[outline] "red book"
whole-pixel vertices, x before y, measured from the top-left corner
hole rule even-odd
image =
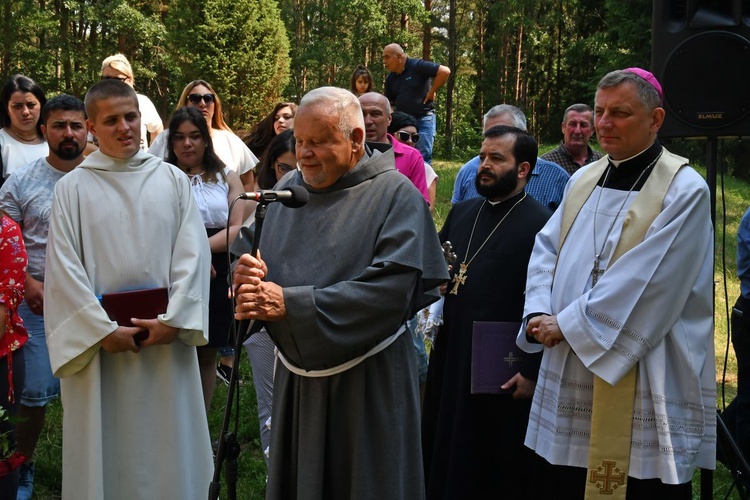
[[[167,288],[154,288],[148,289],[102,294],[100,302],[111,320],[116,322],[121,326],[132,327],[131,318],[146,319],[154,319],[160,314],[166,313],[169,297]],[[148,333],[144,332],[135,336],[136,341],[146,340]]]
[[[515,387],[504,391],[500,386],[517,374],[527,361],[528,355],[516,345],[516,338],[521,326],[521,322],[478,322],[473,323],[471,373],[471,394],[513,394]]]

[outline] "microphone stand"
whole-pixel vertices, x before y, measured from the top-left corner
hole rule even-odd
[[[236,367],[239,363],[239,354],[242,349],[243,337],[250,329],[252,322],[245,320],[238,322],[234,320],[233,325],[235,336],[235,367],[231,372],[221,431],[214,466],[214,475],[209,487],[209,500],[218,500],[220,491],[221,464],[226,460],[226,477],[228,496],[228,500],[236,500],[238,472],[237,459],[241,450],[236,436],[239,423],[239,382],[237,376],[238,371]],[[257,258],[259,242],[267,209],[267,202],[260,201],[256,207],[255,218],[255,229],[252,246],[251,255]],[[228,432],[234,399],[236,399],[237,407],[233,432]],[[236,304],[233,296],[233,311]]]

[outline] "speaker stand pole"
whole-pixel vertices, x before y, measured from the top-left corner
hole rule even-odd
[[[717,188],[716,184],[717,176],[718,140],[718,138],[714,136],[707,137],[706,162],[706,178],[710,192],[710,203],[712,224],[715,226],[716,218],[716,196]]]
[[[706,179],[710,193],[710,205],[712,225],[715,227],[716,217],[716,196],[717,162],[718,138],[715,136],[707,136],[706,159]],[[701,469],[701,500],[712,500],[713,496],[713,471],[708,469]],[[715,288],[714,290],[714,313],[715,311]]]

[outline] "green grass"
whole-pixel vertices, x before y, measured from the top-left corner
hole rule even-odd
[[[716,297],[716,314],[715,343],[717,366],[718,407],[722,407],[720,386],[728,340],[726,306],[732,304],[739,293],[739,285],[736,275],[736,233],[739,222],[750,201],[750,185],[727,177],[723,196],[720,191],[717,197],[715,285]],[[240,390],[240,423],[238,438],[242,449],[239,460],[238,498],[252,500],[263,498],[265,486],[265,466],[260,447],[254,388],[250,379],[250,368],[246,355],[242,352],[240,365],[245,381]],[[61,487],[61,429],[62,411],[60,403],[56,402],[49,408],[47,421],[37,448],[35,499],[59,499]],[[441,227],[449,211],[454,178],[462,162],[435,161],[434,167],[439,176],[437,200],[433,215],[437,229]],[[217,438],[222,422],[226,388],[222,384],[217,389],[209,421],[212,437]],[[724,498],[730,486],[731,476],[720,464],[713,478],[714,498]],[[727,359],[726,394],[728,404],[736,393],[736,360],[730,347]],[[699,476],[697,472],[694,482],[694,498],[699,498]],[[723,274],[722,255],[726,256],[726,280]],[[722,244],[724,233],[726,223],[726,249]],[[226,486],[222,484],[222,498],[226,498]],[[727,498],[739,498],[735,492]],[[722,209],[724,202],[727,208],[725,216]],[[725,299],[725,281],[727,291]]]
[[[252,382],[249,362],[243,350],[240,367],[244,382],[240,389],[240,415],[237,435],[241,450],[238,460],[239,478],[237,486],[237,498],[245,500],[264,499],[266,470],[265,462],[261,451],[255,392]],[[41,500],[56,500],[60,498],[62,479],[62,407],[59,400],[49,406],[45,425],[36,450],[34,498]],[[209,419],[212,439],[216,439],[221,431],[227,392],[227,387],[219,382],[217,386]],[[225,482],[226,472],[222,470],[221,498],[227,498],[227,490]],[[231,419],[229,431],[233,430],[234,419]],[[206,497],[208,497],[208,485],[206,485]]]

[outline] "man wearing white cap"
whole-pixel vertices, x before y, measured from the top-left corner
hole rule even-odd
[[[529,352],[544,351],[525,442],[538,455],[539,498],[580,498],[585,497],[691,499],[691,478],[696,467],[713,468],[715,464],[716,420],[713,333],[713,233],[710,218],[709,190],[704,180],[683,159],[662,148],[656,137],[664,118],[661,87],[652,74],[638,67],[609,73],[598,83],[595,101],[595,126],[599,143],[608,156],[575,172],[568,184],[562,204],[537,237],[528,269],[524,315],[526,324],[519,334],[517,344]]]

